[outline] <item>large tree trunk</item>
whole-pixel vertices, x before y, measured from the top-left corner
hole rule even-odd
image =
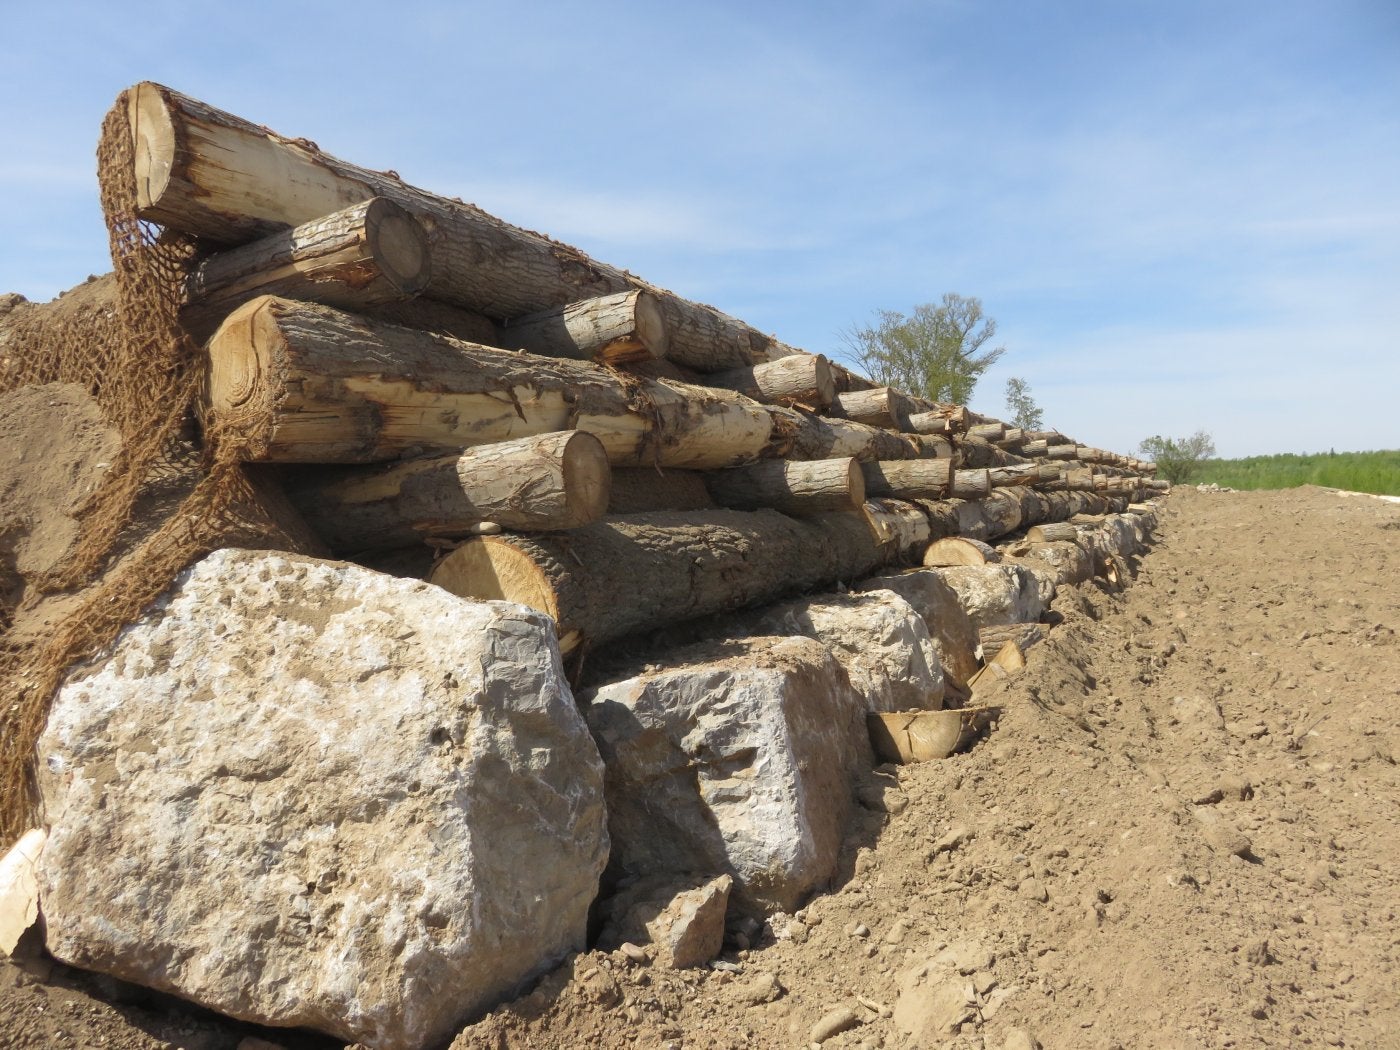
[[[942,406],[929,411],[915,413],[909,417],[910,430],[923,434],[935,434],[949,436],[965,432],[968,426],[968,414],[964,406]]]
[[[953,474],[952,461],[948,459],[920,459],[893,461],[874,461],[862,463],[866,492],[873,497],[892,497],[902,499],[942,499],[948,496]]]
[[[794,353],[770,362],[710,375],[705,380],[706,384],[728,388],[762,403],[782,405],[800,404],[815,410],[827,409],[835,395],[835,382],[829,361],[823,356],[801,353]]]
[[[660,470],[654,467],[625,468],[613,467],[608,515],[614,516],[665,511],[681,511],[715,509],[716,505],[705,485],[705,474],[699,471],[678,469]]]
[[[403,546],[428,536],[449,537],[465,535],[482,522],[492,522],[509,529],[553,531],[575,528],[601,519],[608,509],[610,472],[605,450],[596,436],[571,430],[473,448],[459,455],[410,460],[381,469],[325,472],[288,488],[289,496],[311,526],[338,552],[355,552]]]
[[[974,425],[968,428],[967,435],[993,444],[1003,439],[1006,433],[1006,426],[999,422],[991,422]]]
[[[949,439],[938,436],[915,434],[902,435],[918,448],[920,458],[943,459],[952,460],[956,458],[956,448]]]
[[[881,387],[876,389],[851,391],[838,394],[832,401],[830,408],[830,416],[899,431],[911,431],[910,420],[914,407],[911,398],[890,387]]]
[[[957,446],[961,466],[968,468],[980,468],[1001,467],[1021,464],[1026,462],[1019,457],[1013,456],[984,440],[973,436],[967,435],[960,439]]]
[[[609,519],[567,533],[487,536],[471,539],[441,561],[430,581],[464,597],[515,601],[547,613],[557,622],[561,650],[568,652],[582,645],[599,646],[626,636],[702,616],[766,604],[781,597],[867,576],[891,557],[863,515],[842,514],[799,520],[771,511],[721,511],[651,514]]]
[[[948,495],[960,499],[977,499],[987,496],[992,490],[989,471],[985,469],[974,469],[970,470],[957,470],[953,472]]]
[[[598,361],[615,365],[666,357],[670,340],[663,315],[655,296],[640,290],[629,290],[548,309],[500,325],[501,346],[549,356]]]
[[[385,196],[418,217],[428,231],[433,273],[425,294],[502,321],[588,298],[639,288],[656,293],[671,334],[670,357],[700,371],[711,372],[751,365],[769,342],[767,336],[718,311],[654,288],[619,269],[593,260],[579,250],[501,221],[474,206],[435,195],[405,184],[395,174],[361,168],[325,154],[308,141],[286,138],[157,84],[144,82],[129,90],[127,99],[134,139],[138,205],[142,218],[221,244],[239,244],[321,217],[376,196]]]
[[[499,329],[495,322],[481,314],[421,296],[415,299],[384,303],[358,308],[355,312],[376,321],[418,329],[485,346],[498,347],[502,345]]]
[[[408,212],[383,197],[376,197],[315,221],[209,257],[192,272],[187,283],[187,305],[182,312],[182,320],[198,340],[205,339],[234,308],[259,295],[272,294],[350,309],[410,298],[422,291],[431,275],[427,236],[422,227]]]
[[[740,510],[772,509],[796,516],[806,516],[837,511],[855,512],[860,510],[865,500],[865,484],[860,465],[854,458],[845,458],[811,461],[770,460],[706,474],[708,492],[718,505]]]
[[[371,462],[423,451],[449,451],[555,431],[580,429],[598,436],[614,464],[719,468],[754,460],[766,449],[773,427],[767,409],[728,391],[630,378],[595,365],[483,347],[424,332],[379,324],[329,308],[264,297],[244,305],[226,321],[209,343],[210,365],[206,409],[226,437],[238,440],[244,459],[286,462]]]
[[[988,542],[1013,532],[1021,527],[1023,519],[1023,505],[1010,491],[1000,490],[980,499],[970,500],[958,504],[959,534]]]
[[[847,420],[825,418],[795,409],[769,405],[769,411],[772,416],[775,446],[788,458],[799,460],[815,460],[846,457],[853,457],[862,461],[909,459],[918,459],[922,450],[907,437],[885,429]]]
[[[1027,541],[1032,543],[1053,542],[1075,542],[1078,537],[1078,530],[1076,526],[1062,521],[1057,521],[1034,526],[1027,531],[1026,537]]]

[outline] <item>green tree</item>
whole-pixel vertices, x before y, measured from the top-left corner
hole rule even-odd
[[[1033,399],[1028,384],[1020,377],[1012,377],[1007,380],[1005,395],[1007,408],[1011,415],[1011,421],[1015,426],[1025,430],[1039,430],[1042,424],[1043,412]]]
[[[1178,439],[1165,438],[1155,435],[1141,442],[1139,451],[1152,459],[1161,475],[1174,484],[1185,482],[1195,475],[1204,460],[1214,457],[1216,453],[1212,438],[1204,430],[1199,430],[1189,437]]]
[[[996,333],[995,319],[984,316],[980,299],[946,293],[939,304],[919,304],[908,317],[896,311],[878,310],[878,325],[852,328],[842,333],[843,341],[853,352],[858,364],[873,381],[942,403],[966,404],[979,377],[1006,351],[1004,347],[983,349]]]

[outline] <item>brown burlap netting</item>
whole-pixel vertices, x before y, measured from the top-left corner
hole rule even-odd
[[[249,517],[257,503],[235,448],[220,440],[216,426],[205,420],[204,458],[197,484],[176,510],[136,547],[114,560],[118,537],[129,522],[137,499],[180,448],[180,435],[193,410],[201,373],[197,350],[178,322],[183,283],[194,254],[194,244],[141,222],[137,215],[132,137],[125,94],[105,118],[98,150],[98,178],[117,285],[117,311],[113,324],[89,318],[56,318],[42,309],[28,310],[11,332],[9,359],[0,362],[0,393],[31,384],[78,383],[90,390],[122,441],[121,453],[79,513],[81,536],[77,550],[61,570],[36,584],[44,592],[76,591],[78,604],[43,640],[22,642],[0,634],[0,845],[11,842],[36,819],[35,743],[45,724],[51,701],[68,668],[110,644],[193,560],[213,550],[267,535],[266,523]]]

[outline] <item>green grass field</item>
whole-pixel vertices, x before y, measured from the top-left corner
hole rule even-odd
[[[1191,483],[1213,483],[1237,489],[1283,489],[1308,484],[1385,495],[1400,495],[1400,449],[1386,451],[1271,455],[1232,460],[1207,460]]]

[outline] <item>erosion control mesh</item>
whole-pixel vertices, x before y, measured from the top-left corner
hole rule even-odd
[[[30,384],[77,383],[89,389],[122,439],[122,449],[98,488],[79,510],[81,538],[70,560],[37,586],[44,592],[77,591],[76,609],[39,641],[0,636],[0,843],[12,842],[36,817],[35,743],[46,722],[50,704],[67,668],[105,648],[196,557],[251,536],[266,536],[266,523],[255,520],[257,501],[234,448],[211,427],[205,435],[205,456],[198,482],[173,514],[135,548],[114,560],[118,537],[130,521],[138,497],[178,451],[180,434],[193,408],[201,376],[197,350],[178,323],[182,289],[195,245],[141,221],[137,214],[132,137],[125,93],[104,120],[98,151],[98,178],[117,285],[116,317],[108,321],[90,317],[54,317],[52,312],[34,309],[12,329],[9,360],[0,361],[0,393]]]

